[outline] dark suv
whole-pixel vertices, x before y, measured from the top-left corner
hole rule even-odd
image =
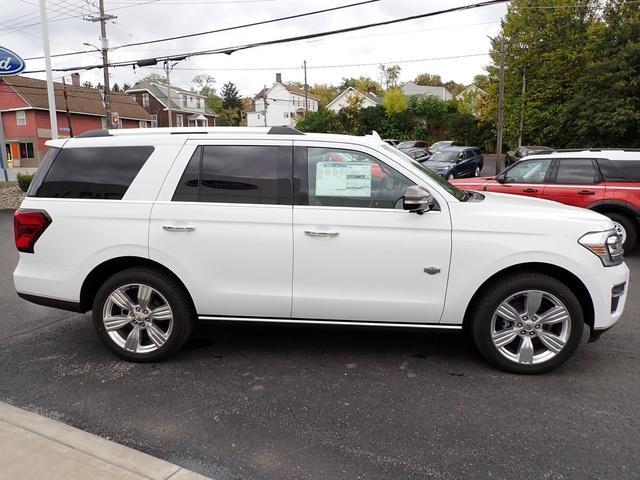
[[[472,177],[479,177],[483,167],[483,156],[479,148],[475,147],[471,147],[451,146],[435,152],[427,161],[423,162],[424,165],[434,171],[439,175],[449,180],[457,178]]]

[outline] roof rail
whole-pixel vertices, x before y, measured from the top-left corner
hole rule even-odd
[[[622,148],[608,147],[606,148],[584,148],[562,149],[554,149],[555,152],[565,152],[569,153],[578,152],[582,152],[587,151],[591,152],[612,151],[623,151],[636,152],[640,152],[640,148]]]
[[[82,138],[101,137],[112,136],[108,130],[104,129],[96,129],[94,130],[90,130],[82,133],[78,135],[76,135],[76,138]]]

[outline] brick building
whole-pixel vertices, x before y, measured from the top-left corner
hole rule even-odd
[[[37,167],[47,148],[44,143],[52,137],[51,132],[46,81],[20,76],[0,78],[0,109],[7,151],[8,167]],[[89,130],[105,128],[106,122],[106,111],[101,96],[101,92],[96,89],[79,86],[79,76],[75,75],[72,79],[72,84],[66,86],[68,104],[71,122],[68,121],[62,83],[54,83],[55,100],[57,113],[58,135],[62,138],[80,134]],[[152,117],[126,94],[111,92],[112,111],[119,117],[118,128],[136,128],[150,126]]]

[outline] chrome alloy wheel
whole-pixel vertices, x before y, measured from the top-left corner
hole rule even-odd
[[[614,222],[614,229],[619,236],[622,243],[623,245],[626,240],[627,235],[626,230],[623,225],[617,222]]]
[[[102,319],[106,332],[116,345],[131,353],[148,353],[157,350],[169,339],[173,329],[173,312],[165,297],[152,287],[142,284],[127,284],[116,289],[108,296],[103,309]]]
[[[503,356],[512,361],[521,364],[536,364],[547,361],[556,356],[565,346],[569,339],[571,328],[571,318],[567,307],[555,296],[539,290],[525,290],[512,295],[502,302],[494,312],[491,323],[491,335],[494,346]]]

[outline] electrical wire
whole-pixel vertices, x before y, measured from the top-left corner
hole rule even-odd
[[[188,52],[181,54],[144,59],[124,61],[109,63],[108,66],[113,67],[136,66],[150,66],[162,62],[183,60],[191,57],[224,53],[229,55],[235,52],[253,48],[293,42],[371,28],[441,15],[461,11],[473,9],[504,3],[509,0],[487,0],[482,2],[404,17],[400,18],[339,29],[260,42],[216,49]],[[104,67],[103,63],[75,67],[55,68],[51,71],[68,71],[87,70]],[[24,73],[41,73],[47,70],[32,70]]]

